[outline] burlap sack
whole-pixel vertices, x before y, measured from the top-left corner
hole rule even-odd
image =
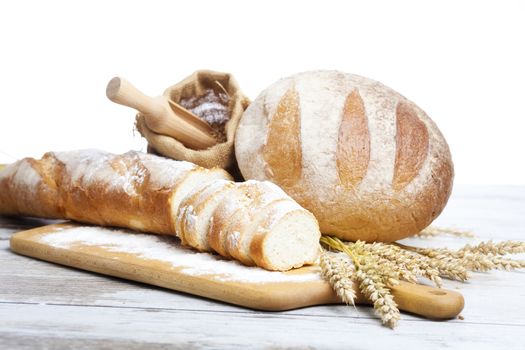
[[[182,81],[166,89],[164,95],[178,104],[181,99],[201,96],[207,89],[216,89],[219,83],[230,96],[228,107],[230,114],[230,119],[225,125],[226,141],[215,145],[205,150],[195,150],[187,148],[174,138],[156,133],[147,127],[142,114],[138,113],[136,117],[136,127],[141,134],[148,142],[148,152],[157,154],[174,159],[188,161],[207,168],[220,167],[232,172],[234,176],[238,174],[234,151],[234,142],[235,132],[242,114],[249,104],[249,100],[241,91],[236,81],[231,74],[202,70],[194,73]]]

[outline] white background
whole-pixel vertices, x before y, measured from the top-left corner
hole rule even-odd
[[[43,1],[3,1],[0,6],[0,164],[25,156],[40,156],[44,151],[94,147],[116,152],[144,148],[145,142],[133,132],[134,111],[107,101],[104,88],[111,77],[121,74],[150,95],[161,94],[164,89],[198,69],[206,68],[233,73],[248,96],[253,98],[268,85],[283,76],[310,69],[336,69],[366,76],[381,81],[414,101],[434,119],[448,140],[456,166],[456,183],[491,184],[525,184],[525,1],[433,1],[259,1],[83,1]]]

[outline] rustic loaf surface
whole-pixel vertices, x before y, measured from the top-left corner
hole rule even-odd
[[[420,108],[395,91],[371,79],[335,71],[312,71],[298,74],[278,81],[262,92],[244,113],[236,133],[236,156],[241,172],[246,179],[269,180],[279,185],[296,201],[315,215],[319,222],[322,232],[350,240],[383,241],[394,241],[416,233],[431,223],[443,209],[451,192],[453,176],[453,164],[447,143],[435,124]]]
[[[25,158],[0,171],[0,215],[21,215],[74,220],[98,225],[124,227],[151,233],[177,235],[184,244],[202,251],[214,251],[227,258],[235,258],[248,265],[255,265],[272,270],[286,270],[315,262],[318,256],[320,234],[318,224],[313,215],[296,203],[275,185],[267,182],[251,181],[244,183],[234,183],[227,172],[219,168],[205,169],[186,161],[177,161],[133,151],[118,155],[96,150],[84,150],[67,152],[48,152],[39,160]],[[266,210],[274,198],[289,202],[288,208],[282,208],[278,213],[262,217],[256,212]],[[257,225],[233,226],[247,219],[254,221]],[[249,218],[242,217],[232,220],[236,213],[251,213]],[[242,237],[243,245],[237,244],[230,247],[229,243],[240,242]],[[289,252],[290,246],[294,247],[295,251]]]

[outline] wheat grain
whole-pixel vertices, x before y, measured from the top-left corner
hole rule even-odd
[[[417,282],[417,276],[425,277],[431,280],[436,286],[440,287],[442,283],[438,270],[430,265],[427,258],[422,256],[400,248],[391,244],[377,243],[371,243],[373,244],[368,244],[364,247],[371,253],[383,257],[383,258],[392,262],[397,265],[415,278],[400,278],[412,282]]]
[[[504,241],[496,243],[492,241],[488,241],[486,242],[482,242],[475,246],[470,246],[468,244],[457,252],[459,256],[460,255],[467,252],[475,253],[488,254],[501,255],[514,254],[525,253],[525,242],[511,241]]]
[[[439,235],[446,234],[452,235],[457,237],[470,238],[475,237],[474,233],[470,231],[460,230],[452,228],[443,227],[429,226],[414,236],[420,238],[431,238]]]
[[[452,250],[445,248],[422,248],[414,247],[398,244],[401,248],[429,257],[435,266],[439,269],[442,276],[453,279],[464,281],[468,279],[468,271],[481,271],[483,272],[495,269],[515,269],[524,267],[519,260],[506,259],[502,259],[501,256],[509,254],[516,254],[525,252],[525,242],[507,241],[496,243],[489,241],[473,246],[467,245],[458,250]]]
[[[322,269],[322,275],[324,279],[328,281],[339,297],[347,304],[351,304],[355,306],[355,296],[354,285],[352,279],[354,277],[355,267],[352,261],[343,253],[333,253],[325,251],[321,254],[320,265]]]
[[[400,313],[389,289],[382,280],[381,273],[374,264],[366,263],[359,266],[359,268],[356,272],[356,277],[359,282],[360,289],[364,296],[371,301],[376,312],[380,317],[383,323],[384,324],[393,329],[400,318]]]

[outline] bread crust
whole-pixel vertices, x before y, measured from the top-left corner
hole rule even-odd
[[[236,183],[231,192],[215,210],[210,223],[208,240],[211,248],[220,255],[229,258],[234,258],[244,264],[250,266],[256,265],[271,270],[285,270],[295,267],[299,267],[316,259],[317,254],[308,259],[298,259],[284,267],[273,264],[264,250],[264,241],[266,236],[272,233],[273,225],[290,213],[307,215],[316,228],[305,229],[306,236],[310,235],[311,244],[310,249],[318,249],[320,234],[318,229],[317,222],[313,215],[300,206],[275,185],[267,182],[248,181],[243,183]],[[246,242],[246,250],[243,249]]]
[[[31,212],[33,216],[60,219],[63,215],[64,210],[62,202],[58,192],[54,174],[60,166],[54,159],[46,155],[45,157],[49,159],[46,165],[31,158],[26,158],[18,161],[16,166],[11,165],[0,171],[0,213],[7,215],[19,215]]]
[[[347,188],[354,188],[362,181],[366,174],[370,159],[370,138],[363,101],[357,90],[353,90],[346,99],[343,111],[342,119],[339,127],[338,142],[336,158],[336,162],[340,183]]]
[[[291,87],[283,96],[278,103],[276,111],[269,123],[268,128],[268,135],[262,153],[267,165],[265,172],[274,182],[288,186],[292,186],[300,179],[302,171],[301,129],[300,116],[299,98],[295,89]]]
[[[394,190],[400,190],[413,180],[420,171],[423,164],[427,156],[429,145],[429,138],[428,131],[425,125],[419,118],[411,106],[403,101],[399,101],[396,111],[396,155],[394,167],[393,186]]]
[[[383,241],[390,242],[415,234],[431,223],[444,208],[451,192],[453,179],[453,164],[448,146],[440,131],[424,111],[403,96],[378,82],[359,76],[333,71],[316,71],[302,73],[280,80],[261,93],[245,112],[239,124],[236,136],[236,155],[241,172],[246,179],[269,180],[279,185],[302,206],[313,213],[318,220],[322,232],[348,240]],[[293,86],[300,102],[302,165],[300,178],[292,184],[278,181],[266,172],[268,165],[263,153],[269,135],[268,130],[282,96]],[[363,108],[358,107],[357,93],[361,97]],[[362,109],[365,113],[366,121],[358,117]],[[369,156],[366,150],[367,130],[369,142]],[[342,140],[347,140],[351,145],[341,145]],[[286,158],[281,160],[283,166],[288,165]],[[365,149],[361,154],[356,151]]]

